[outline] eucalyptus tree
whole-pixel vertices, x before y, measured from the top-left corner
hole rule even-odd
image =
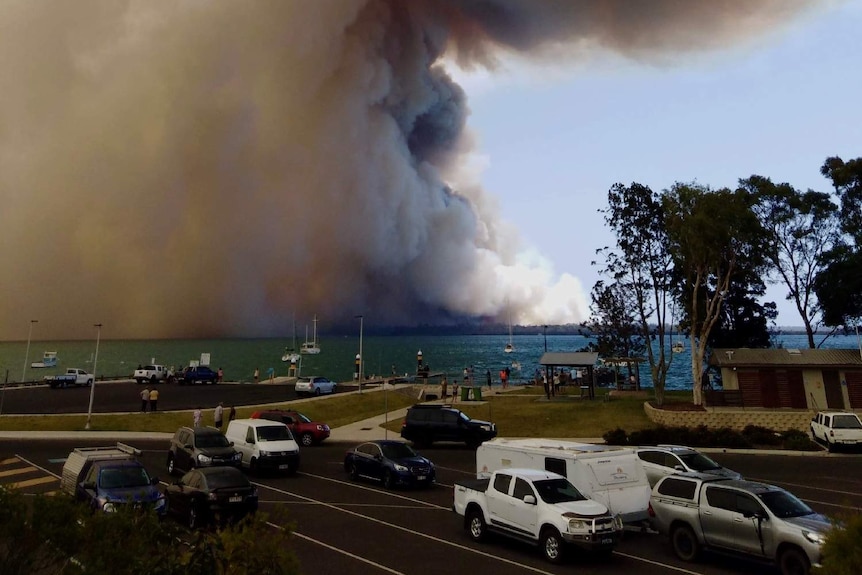
[[[825,267],[824,255],[830,252],[840,241],[838,207],[832,200],[830,195],[810,190],[803,193],[786,183],[775,184],[768,178],[754,175],[747,179],[740,180],[740,188],[754,195],[755,199],[754,210],[768,234],[768,248],[765,253],[774,271],[787,289],[786,299],[793,302],[805,329],[810,349],[817,347],[815,335],[822,322],[821,307],[814,288],[816,277]]]
[[[626,289],[619,283],[613,282],[608,285],[600,279],[594,286],[591,293],[591,316],[589,321],[585,324],[597,341],[595,349],[599,354],[608,357],[636,357],[644,353],[645,347],[641,329],[637,321],[637,309],[631,291]]]
[[[663,405],[666,378],[673,356],[667,352],[668,342],[666,338],[669,307],[673,299],[670,280],[673,272],[673,261],[668,251],[668,242],[663,208],[660,198],[649,187],[636,183],[626,186],[618,182],[608,191],[608,208],[600,210],[608,227],[615,234],[615,246],[597,250],[605,256],[605,267],[599,273],[611,279],[616,293],[630,303],[645,349],[651,373],[657,405]]]
[[[821,173],[832,181],[833,186],[840,199],[839,221],[842,234],[841,240],[824,256],[825,266],[817,276],[815,282],[815,290],[823,311],[823,320],[826,325],[848,327],[854,322],[858,325],[862,317],[862,157],[845,162],[839,157],[831,157],[826,160],[821,168]]]
[[[682,283],[681,303],[685,313],[690,342],[692,365],[693,402],[700,406],[703,401],[701,379],[710,333],[720,318],[724,301],[731,289],[731,283],[742,261],[753,268],[758,268],[766,248],[766,235],[752,208],[752,195],[742,190],[732,191],[726,188],[714,191],[703,185],[676,183],[670,190],[666,190],[662,197],[667,220],[668,250],[673,256],[675,268]]]

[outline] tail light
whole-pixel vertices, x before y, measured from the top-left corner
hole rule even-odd
[[[648,516],[655,519],[656,515],[650,501],[648,508]]]

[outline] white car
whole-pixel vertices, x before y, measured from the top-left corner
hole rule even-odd
[[[314,395],[318,396],[322,394],[330,394],[335,393],[337,386],[336,382],[321,376],[313,376],[309,377],[302,377],[298,379],[295,385],[295,392],[299,395]]]
[[[671,445],[637,447],[637,453],[651,486],[655,485],[665,475],[687,472],[694,472],[722,477],[730,479],[743,479],[740,474],[720,465],[705,455],[690,447]]]
[[[824,442],[830,452],[834,450],[836,446],[851,446],[862,445],[862,422],[857,414],[853,412],[837,411],[821,411],[816,414],[810,425],[813,438],[817,441]]]

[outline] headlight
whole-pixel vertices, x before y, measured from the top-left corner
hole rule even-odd
[[[240,461],[242,456],[242,454],[238,452],[232,456],[232,459],[235,461]]]
[[[616,530],[621,531],[624,529],[624,524],[621,516],[619,515],[615,515],[614,518],[614,525],[616,529]]]
[[[582,530],[587,528],[587,522],[583,520],[579,519],[569,519],[569,530],[573,531],[576,530]]]
[[[198,454],[197,458],[199,463],[204,465],[208,465],[212,462],[212,458],[203,454]]]
[[[806,530],[802,530],[802,534],[807,540],[811,542],[819,545],[825,543],[825,537],[822,533],[808,531]]]
[[[394,467],[396,471],[401,472],[408,472],[409,470],[408,468],[404,466],[399,464],[395,464]]]
[[[162,509],[166,504],[166,500],[165,500],[164,496],[160,496],[155,502],[155,506],[154,504],[156,510]]]
[[[325,426],[323,425],[317,425],[316,427],[318,431],[326,431]]]
[[[490,431],[492,430],[491,426],[487,425],[482,425],[481,428],[484,431]]]
[[[102,505],[102,510],[105,512],[111,513],[116,511],[116,508],[112,502],[107,502]]]
[[[259,451],[260,457],[267,457],[271,455],[271,453],[267,451],[263,450],[261,450]]]

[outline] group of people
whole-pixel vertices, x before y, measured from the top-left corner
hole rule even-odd
[[[219,402],[219,403],[214,410],[214,427],[218,428],[221,432],[223,426],[225,411],[223,402]],[[193,413],[193,423],[194,427],[200,427],[202,424],[203,413],[201,407],[197,407]],[[228,422],[233,421],[236,417],[236,411],[234,406],[231,406],[228,412]]]
[[[150,412],[157,411],[159,392],[154,386],[151,390],[147,386],[140,392],[141,404],[141,412],[148,412],[148,408]]]

